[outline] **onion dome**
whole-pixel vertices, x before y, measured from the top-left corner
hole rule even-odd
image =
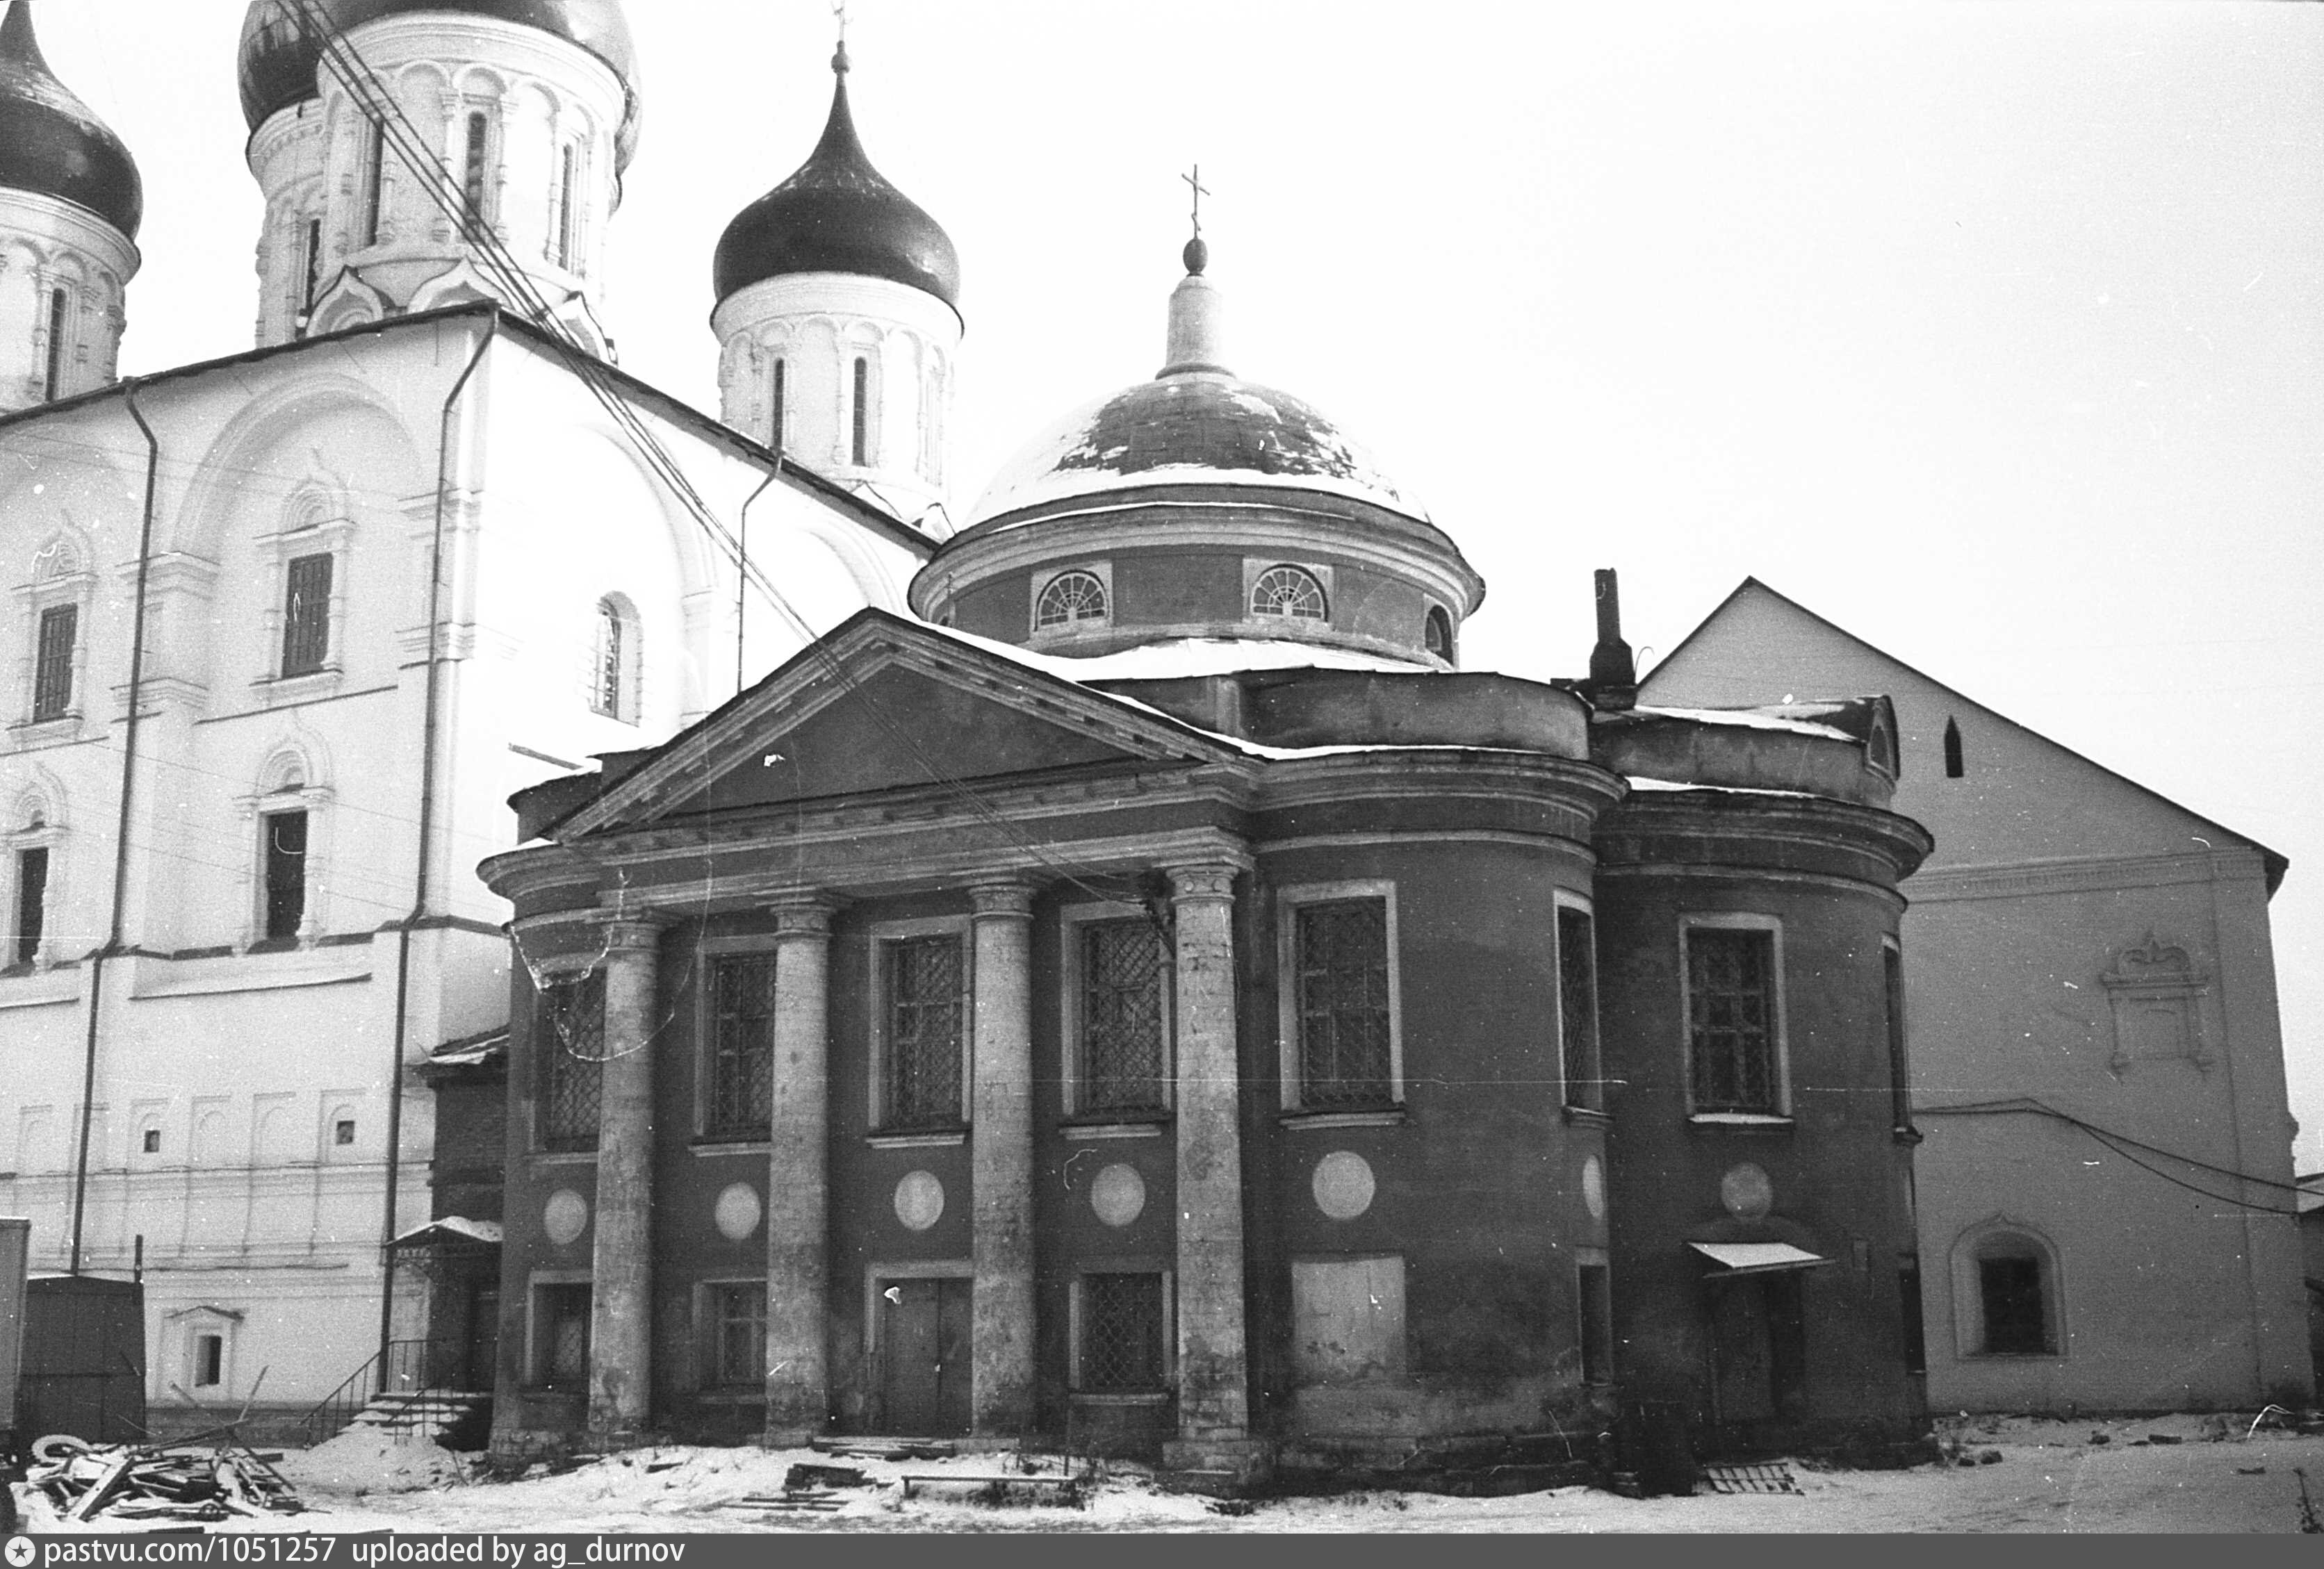
[[[716,296],[722,302],[745,288],[770,278],[812,272],[835,272],[887,279],[932,294],[957,310],[960,282],[957,254],[943,228],[872,166],[853,122],[846,85],[849,64],[844,44],[832,62],[836,79],[830,115],[820,142],[804,165],[733,219],[717,245],[713,273]]]
[[[1425,521],[1426,511],[1379,470],[1362,447],[1313,407],[1294,396],[1236,377],[1220,363],[1221,303],[1206,276],[1207,245],[1198,237],[1185,247],[1186,275],[1172,296],[1166,365],[1157,377],[1076,409],[1004,466],[972,510],[971,525],[1049,502],[1091,493],[1171,484],[1226,485],[1313,490],[1344,495]]]
[[[634,153],[641,109],[636,51],[619,0],[310,0],[342,31],[388,16],[434,13],[479,16],[529,26],[576,43],[604,61],[622,82],[627,104],[617,140],[617,169],[625,171]],[[246,123],[253,133],[277,111],[317,98],[320,46],[301,26],[293,0],[254,0],[244,20],[238,51],[239,87]]]
[[[35,38],[29,0],[12,0],[0,28],[0,188],[32,192],[68,201],[94,214],[133,240],[143,218],[143,181],[124,143],[51,72]]]

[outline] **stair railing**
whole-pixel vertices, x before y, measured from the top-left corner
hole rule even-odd
[[[380,1365],[380,1354],[376,1352],[295,1424],[308,1448],[317,1446],[343,1432],[370,1400],[374,1386],[374,1375]]]

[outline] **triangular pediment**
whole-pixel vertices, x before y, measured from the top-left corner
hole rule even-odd
[[[1102,771],[1220,761],[1238,754],[1216,737],[940,631],[873,609],[860,614],[695,726],[650,752],[555,826],[559,838],[658,823],[745,814],[793,802],[827,802]]]

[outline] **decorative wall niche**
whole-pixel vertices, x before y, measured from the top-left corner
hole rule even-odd
[[[2200,1001],[2209,990],[2211,978],[2185,947],[2162,942],[2151,928],[2142,942],[2118,949],[2099,980],[2111,1005],[2116,1046],[2107,1066],[2119,1078],[2139,1061],[2181,1060],[2206,1073],[2215,1061],[2203,1035]]]

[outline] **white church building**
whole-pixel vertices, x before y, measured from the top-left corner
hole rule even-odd
[[[614,370],[599,312],[603,257],[638,118],[631,43],[616,4],[256,0],[243,25],[240,73],[252,171],[266,194],[254,349],[229,359],[115,380],[142,196],[129,152],[47,70],[26,0],[12,0],[0,33],[0,1213],[32,1218],[35,1269],[145,1273],[151,1399],[300,1409],[335,1389],[383,1340],[382,1243],[428,1222],[432,1098],[408,1070],[447,1042],[490,1034],[508,1013],[506,907],[473,875],[479,859],[516,843],[511,792],[667,739],[866,605],[895,610],[941,530],[943,414],[960,327],[949,243],[900,281],[770,242],[741,219],[719,255],[725,424]],[[859,163],[842,91],[831,134]],[[328,14],[329,51],[298,20]]]

